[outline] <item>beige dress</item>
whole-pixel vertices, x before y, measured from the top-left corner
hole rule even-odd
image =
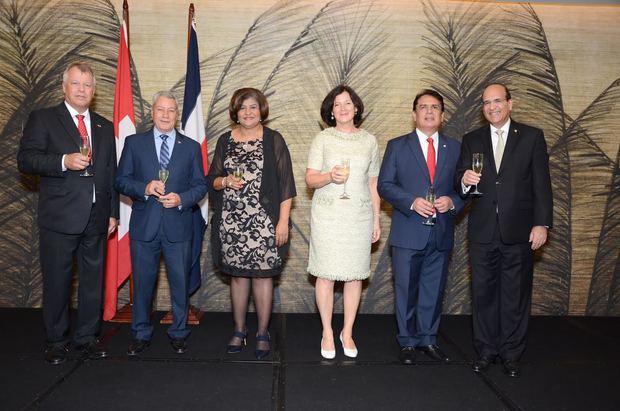
[[[361,129],[354,133],[342,133],[333,128],[327,128],[317,135],[312,142],[308,158],[308,168],[327,172],[344,159],[350,159],[350,175],[346,185],[346,190],[351,199],[345,200],[339,198],[343,192],[343,185],[330,183],[314,191],[311,210],[311,236],[309,252],[308,272],[316,277],[340,281],[360,280],[368,278],[370,274],[370,256],[373,226],[373,210],[368,181],[369,177],[377,177],[380,169],[380,161],[377,142],[374,136]]]

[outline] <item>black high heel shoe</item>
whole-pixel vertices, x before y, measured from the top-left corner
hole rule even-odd
[[[234,354],[242,352],[245,347],[247,343],[246,339],[247,335],[247,328],[244,332],[238,331],[235,330],[233,333],[233,337],[237,337],[241,339],[241,343],[238,345],[229,344],[227,347],[227,353],[230,354]]]
[[[264,341],[262,342],[267,342],[269,343],[269,347],[267,350],[263,350],[256,348],[255,351],[255,355],[256,359],[260,360],[263,359],[269,355],[271,350],[270,351],[270,335],[268,331],[266,335],[256,335],[257,347],[259,342]]]

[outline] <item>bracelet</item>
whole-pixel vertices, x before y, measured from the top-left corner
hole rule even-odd
[[[226,176],[222,178],[221,183],[221,188],[224,189],[226,188],[226,182],[227,178]]]

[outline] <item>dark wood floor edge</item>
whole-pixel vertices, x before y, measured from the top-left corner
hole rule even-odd
[[[497,385],[490,377],[483,373],[478,374],[485,384],[507,408],[508,410],[513,411],[523,411],[523,409],[511,398],[502,390]]]
[[[278,314],[279,318],[279,328],[277,332],[274,346],[273,359],[272,389],[271,404],[271,409],[275,411],[285,410],[285,389],[286,367],[286,359],[285,355],[286,349],[286,314]]]
[[[71,369],[56,380],[42,393],[37,395],[32,401],[24,406],[21,410],[34,410],[39,408],[43,401],[57,389],[61,385],[66,381],[83,365],[85,361],[83,359],[79,359],[71,368]]]

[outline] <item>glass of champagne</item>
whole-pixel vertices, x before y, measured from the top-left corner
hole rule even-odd
[[[432,185],[428,187],[425,197],[426,201],[430,202],[430,203],[434,204],[436,197],[436,195],[435,190],[433,185]],[[433,214],[429,215],[424,222],[422,224],[426,225],[431,226],[435,225]],[[434,213],[434,208],[433,211]]]
[[[236,179],[243,180],[244,174],[244,169],[242,165],[240,164],[235,164],[233,167],[233,175]],[[240,196],[238,191],[236,191],[235,196],[237,200],[240,200]]]
[[[340,195],[340,199],[350,199],[350,196],[347,194],[346,189],[346,183],[348,179],[350,172],[350,159],[343,159],[341,162],[340,166],[342,170],[342,171],[345,175],[345,180],[343,186],[343,192],[341,196]]]
[[[165,185],[167,180],[169,177],[169,171],[167,168],[163,168],[159,170],[159,178],[161,182]],[[165,194],[165,191],[164,192]]]
[[[472,162],[472,168],[474,172],[479,174],[482,172],[483,166],[483,153],[473,153]],[[478,191],[478,184],[475,185],[475,190],[469,194],[478,195],[482,195],[483,193]]]
[[[95,174],[89,171],[89,170],[92,159],[91,156],[91,148],[88,139],[85,139],[80,145],[80,153],[81,155],[89,158],[89,165],[79,174],[80,176],[89,177],[94,175]]]

